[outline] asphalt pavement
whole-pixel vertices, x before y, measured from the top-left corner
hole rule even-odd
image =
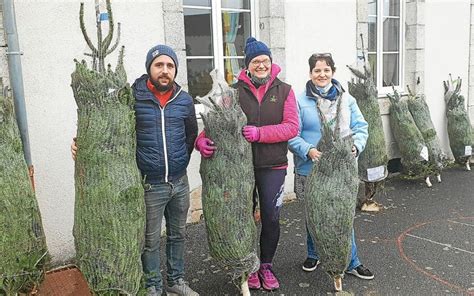
[[[386,181],[384,191],[375,198],[386,207],[379,213],[366,213],[357,211],[354,223],[360,261],[375,274],[374,280],[363,280],[347,274],[343,280],[343,291],[336,294],[369,295],[474,295],[474,171],[469,172],[461,168],[449,168],[442,173],[443,183],[433,182],[433,188],[427,188],[423,180],[406,180],[394,175]],[[274,261],[274,271],[280,282],[280,289],[270,292],[262,290],[252,291],[252,295],[321,295],[334,294],[332,281],[326,273],[319,268],[313,272],[304,272],[301,267],[306,255],[306,241],[304,221],[304,201],[297,200],[293,202],[284,204],[281,215],[281,234],[279,246]],[[239,295],[239,289],[231,282],[229,272],[222,269],[209,255],[204,222],[188,225],[186,247],[186,279],[192,288],[202,295]]]

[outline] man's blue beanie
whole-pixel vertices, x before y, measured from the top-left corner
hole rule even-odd
[[[245,65],[247,69],[249,65],[251,60],[256,57],[260,55],[266,55],[270,57],[270,61],[272,58],[271,52],[270,50],[265,43],[258,41],[253,37],[249,37],[246,41],[246,44],[244,49],[245,59]]]
[[[146,58],[146,62],[145,64],[147,73],[150,74],[150,67],[154,59],[161,55],[166,55],[170,57],[173,61],[175,65],[176,71],[175,76],[177,75],[178,69],[178,60],[177,56],[175,52],[171,47],[164,45],[160,45],[153,46],[148,52]]]

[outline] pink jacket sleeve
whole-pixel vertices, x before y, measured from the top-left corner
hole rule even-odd
[[[263,126],[259,128],[260,136],[259,143],[273,143],[284,142],[289,140],[298,135],[299,123],[297,107],[295,95],[291,88],[287,98],[285,102],[283,113],[283,119],[280,124]]]

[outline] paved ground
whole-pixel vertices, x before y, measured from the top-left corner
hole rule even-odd
[[[443,183],[434,185],[431,189],[427,188],[422,181],[405,181],[396,177],[388,179],[384,193],[377,198],[387,208],[379,214],[356,213],[355,227],[360,260],[375,273],[375,279],[370,281],[361,280],[349,275],[344,278],[343,285],[344,291],[336,294],[370,295],[474,295],[474,172],[468,172],[455,167],[443,173]],[[280,244],[274,263],[274,269],[280,280],[281,288],[275,292],[253,291],[252,295],[320,295],[333,294],[332,280],[320,269],[311,273],[303,272],[301,265],[305,258],[304,201],[296,201],[283,206],[281,222],[282,226]],[[209,257],[204,222],[188,226],[187,243],[187,279],[192,287],[203,296],[212,295],[239,295],[238,289],[230,282],[230,278],[226,271],[221,270],[213,259]],[[48,274],[37,295],[64,296],[62,295],[83,296],[90,295],[87,291],[86,284],[77,269],[68,269]]]
[[[452,168],[443,173],[443,184],[434,183],[431,189],[426,187],[422,181],[410,181],[402,180],[397,177],[391,178],[386,182],[385,193],[377,198],[387,207],[382,213],[374,214],[357,212],[355,221],[356,237],[361,261],[375,273],[375,279],[370,281],[361,280],[349,275],[345,277],[343,283],[344,293],[359,295],[474,295],[474,171],[468,172],[458,168]],[[282,226],[280,244],[274,263],[274,269],[280,280],[281,288],[275,292],[255,291],[251,295],[320,295],[331,294],[333,288],[331,279],[321,270],[310,273],[302,271],[301,265],[305,257],[304,205],[302,200],[283,205],[281,222]],[[188,226],[187,249],[187,279],[192,287],[203,295],[238,295],[239,291],[230,281],[226,271],[221,270],[213,259],[209,258],[204,223]]]

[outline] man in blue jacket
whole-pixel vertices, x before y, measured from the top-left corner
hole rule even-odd
[[[187,168],[197,135],[198,129],[194,106],[192,97],[175,82],[179,63],[175,51],[166,45],[156,45],[147,52],[145,65],[147,72],[135,81],[132,87],[135,100],[136,130],[137,143],[136,152],[137,163],[144,181],[146,216],[145,248],[142,254],[142,260],[147,291],[147,296],[156,296],[162,294],[162,277],[160,271],[160,241],[162,220],[164,215],[166,222],[167,241],[166,245],[167,263],[167,285],[165,290],[169,295],[198,296],[184,281],[184,252],[186,220],[190,202]],[[73,141],[72,148],[74,158],[77,148]]]
[[[169,47],[165,45],[157,45],[149,50],[145,64],[147,73],[136,80],[132,87],[135,99],[137,149],[136,153],[137,163],[145,183],[146,224],[145,247],[142,258],[148,296],[161,295],[162,289],[162,279],[160,271],[160,238],[163,215],[166,220],[167,241],[166,245],[167,263],[167,281],[166,292],[178,295],[199,295],[184,282],[184,254],[185,232],[187,214],[190,202],[188,178],[186,171],[194,145],[198,130],[193,101],[192,97],[181,88],[175,81],[178,68],[178,60],[175,52]]]

